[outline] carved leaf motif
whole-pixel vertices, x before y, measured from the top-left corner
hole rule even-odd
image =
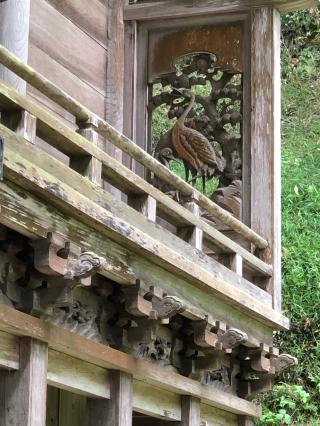
[[[160,300],[155,298],[153,301],[153,309],[156,310],[157,314],[158,314],[158,318],[162,319],[163,318],[169,318],[182,312],[186,309],[182,302],[178,299],[172,296],[167,296]]]
[[[248,336],[243,332],[241,330],[235,329],[229,329],[224,333],[220,335],[219,336],[219,343],[221,343],[222,344],[224,349],[231,349],[235,348],[248,340]]]
[[[66,271],[64,276],[69,279],[78,278],[88,277],[94,273],[103,265],[104,259],[98,256],[92,252],[83,252],[78,259],[74,260]]]
[[[286,370],[294,367],[298,365],[298,361],[297,358],[291,355],[287,354],[281,354],[278,359],[279,365],[279,372],[282,372]]]

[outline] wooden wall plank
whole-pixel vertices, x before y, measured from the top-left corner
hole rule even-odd
[[[181,408],[180,397],[178,395],[150,385],[142,381],[134,380],[133,383],[133,409],[135,412],[151,416],[154,418],[164,419],[170,421],[181,421]]]
[[[30,0],[11,0],[0,2],[0,43],[21,59],[23,62],[27,62],[28,54],[29,26],[30,4]],[[0,65],[0,81],[2,81],[6,84],[13,87],[23,93],[26,91],[26,83],[2,65]]]
[[[48,384],[69,391],[87,396],[91,396],[105,398],[110,398],[110,388],[108,371],[105,369],[58,352],[53,350],[49,350],[48,361]]]
[[[64,0],[63,2],[60,0],[47,0],[51,5],[55,7],[58,11],[81,29],[87,34],[106,48],[107,42],[107,15],[108,11],[106,5],[98,0],[90,0],[89,4],[87,0]]]
[[[47,344],[28,337],[22,337],[19,342],[20,346],[19,356],[20,360],[20,367],[18,371],[12,372],[0,372],[1,377],[0,382],[0,417],[2,426],[22,425],[27,426],[45,426],[46,414],[46,397],[47,385],[46,381],[47,371]]]
[[[47,388],[47,394],[46,415],[46,426],[59,426],[59,389],[49,386]]]
[[[34,43],[30,42],[29,47],[28,64],[69,94],[86,107],[101,117],[104,117],[105,111],[105,96],[87,84],[67,68],[63,66],[47,53],[37,47]],[[53,110],[59,108],[56,104],[43,95],[37,92],[38,98],[45,98],[44,103],[51,103]],[[65,111],[65,118],[69,117]],[[74,121],[72,116],[70,116],[71,120]],[[33,94],[35,89],[31,90]]]
[[[30,15],[30,40],[33,44],[46,53],[76,76],[101,93],[105,95],[107,55],[106,50],[94,40],[86,34],[48,3],[44,0],[32,0]]]
[[[280,74],[280,15],[274,8],[262,8],[252,10],[251,78],[252,82],[252,120],[251,139],[252,143],[251,156],[252,193],[251,198],[251,228],[269,242],[269,247],[262,252],[260,257],[265,261],[273,265],[273,277],[267,282],[268,290],[273,296],[273,305],[276,310],[281,311],[281,200],[280,196],[281,188],[281,180],[280,169],[281,165],[280,102],[281,85]]]
[[[84,395],[79,395],[63,390],[59,390],[59,426],[87,426],[87,414],[86,410],[87,406],[87,399]]]
[[[200,425],[207,426],[238,426],[238,416],[234,415],[234,414],[211,407],[205,404],[201,404],[201,421]]]

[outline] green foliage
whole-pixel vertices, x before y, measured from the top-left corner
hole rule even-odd
[[[282,31],[283,41],[291,56],[299,56],[302,50],[309,45],[311,41],[316,38],[320,30],[320,7],[307,10],[288,13],[282,16]]]
[[[318,409],[316,405],[311,402],[311,395],[305,391],[303,387],[299,385],[293,385],[281,383],[274,387],[272,394],[266,398],[265,403],[266,405],[263,411],[263,415],[257,425],[275,425],[306,424],[306,419],[308,419],[313,415],[317,413]],[[307,424],[311,424],[309,420]]]
[[[299,361],[297,368],[281,377],[282,382],[277,385],[272,393],[263,399],[264,409],[259,425],[320,425],[320,338],[320,266],[319,262],[320,244],[320,173],[320,85],[319,52],[312,46],[303,48],[313,36],[311,31],[318,31],[318,23],[313,22],[314,14],[308,19],[306,12],[297,12],[292,15],[285,28],[284,36],[289,37],[288,27],[294,22],[298,22],[295,28],[295,40],[299,42],[298,66],[292,67],[290,62],[294,44],[284,44],[282,54],[283,71],[282,75],[286,77],[283,88],[282,135],[282,251],[283,310],[291,322],[291,331],[276,335],[277,344],[283,352],[287,352],[297,357]],[[307,24],[301,24],[305,17]]]

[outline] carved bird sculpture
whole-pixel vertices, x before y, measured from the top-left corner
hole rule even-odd
[[[181,158],[184,163],[186,177],[186,181],[188,181],[190,171],[192,175],[191,183],[195,181],[197,177],[202,176],[203,191],[205,194],[205,182],[210,179],[215,175],[221,173],[224,169],[226,164],[224,159],[219,157],[206,137],[196,130],[190,128],[185,125],[185,121],[188,115],[195,103],[195,93],[190,90],[181,90],[180,92],[183,96],[191,98],[190,99],[189,105],[177,120],[172,130],[172,144],[179,158]]]

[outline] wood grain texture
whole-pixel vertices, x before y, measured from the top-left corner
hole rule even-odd
[[[83,81],[80,77],[61,64],[46,52],[38,48],[34,43],[30,42],[29,45],[29,49],[28,64],[59,87],[64,90],[85,106],[100,116],[104,117],[105,111],[105,101],[104,94],[96,90],[91,86]],[[44,98],[43,103],[49,102],[48,98],[38,92],[38,98]],[[51,102],[51,108],[55,110],[58,106],[53,102]]]
[[[107,56],[106,49],[81,30],[53,7],[45,0],[32,0],[30,11],[30,41],[37,47],[50,56],[60,64],[66,68],[80,79],[101,93],[105,95],[106,70]]]
[[[37,73],[30,67],[26,67],[17,58],[4,48],[0,46],[0,60],[29,82],[66,109],[76,115],[79,120],[86,121],[91,117],[95,119],[97,131],[100,135],[110,141],[116,146],[121,149],[147,168],[162,180],[172,185],[184,195],[188,197],[195,193],[196,195],[196,202],[210,214],[218,219],[226,225],[243,236],[251,242],[257,247],[263,249],[268,247],[268,242],[252,230],[198,191],[194,190],[190,185],[159,162],[151,155],[134,143],[104,120],[98,117],[93,117],[92,113],[55,85],[45,79],[42,75]]]
[[[53,6],[64,16],[103,46],[107,47],[107,15],[108,11],[106,5],[98,0],[90,0],[89,5],[87,0],[47,0]]]
[[[132,426],[132,375],[116,370],[110,372],[110,395],[111,399],[107,401],[100,401],[91,399],[88,403],[88,408],[89,412],[88,415],[89,421],[88,426]]]
[[[185,395],[184,394],[181,398],[181,419],[180,426],[199,426],[200,422],[200,399],[191,396]]]
[[[48,343],[48,347],[63,353],[108,369],[119,370],[152,385],[180,395],[186,394],[200,398],[203,403],[237,414],[258,417],[262,410],[254,404],[227,393],[221,392],[212,392],[212,388],[156,365],[134,357],[101,344],[97,343],[71,332],[20,312],[6,306],[2,306],[0,312],[0,330],[17,335],[29,336]],[[123,386],[128,386],[128,381],[124,379]],[[116,382],[116,387],[122,384]],[[111,389],[111,400],[113,394]]]
[[[0,369],[10,369],[17,370],[19,367],[19,338],[10,334],[4,332],[0,332]]]
[[[234,414],[211,407],[205,404],[201,404],[201,421],[205,424],[202,426],[238,426],[238,416],[234,415]]]
[[[147,384],[142,381],[134,380],[133,383],[133,408],[135,412],[151,416],[157,418],[169,421],[181,421],[181,404],[179,395],[164,390]]]
[[[270,242],[269,247],[261,252],[260,258],[273,265],[273,277],[268,280],[268,290],[273,296],[273,305],[276,310],[281,311],[281,178],[280,169],[281,165],[280,102],[280,14],[272,8],[263,8],[252,10],[252,36],[251,59],[252,100],[251,159],[252,190],[251,195],[251,227]]]
[[[50,349],[48,356],[48,371],[47,375],[48,385],[56,387],[78,394],[106,399],[110,398],[110,388],[108,371],[102,368],[58,352]]]
[[[212,226],[201,220],[160,191],[132,172],[101,150],[96,148],[80,137],[34,103],[18,95],[11,90],[5,89],[0,83],[0,93],[4,93],[7,99],[0,99],[4,108],[14,109],[20,106],[29,111],[34,115],[38,117],[38,134],[59,150],[72,157],[81,157],[92,156],[102,162],[102,167],[103,177],[116,187],[130,196],[148,194],[157,201],[157,210],[171,219],[168,219],[177,226],[196,226],[202,230],[207,241],[220,248],[222,252],[231,253],[238,253],[243,259],[246,268],[250,269],[257,275],[272,276],[272,268],[243,248],[226,237]],[[8,105],[5,104],[9,101]]]
[[[2,132],[11,143],[7,145],[5,153],[4,170],[6,178],[34,191],[53,205],[55,204],[66,213],[75,217],[81,217],[82,222],[100,231],[105,235],[131,249],[137,254],[149,258],[153,262],[178,275],[193,282],[195,286],[217,295],[237,307],[264,321],[277,325],[285,326],[286,321],[281,314],[270,310],[255,294],[259,294],[259,289],[210,258],[195,250],[181,240],[145,219],[142,215],[118,201],[111,195],[93,185],[87,180],[52,158],[49,160],[47,155],[34,146],[24,145],[22,138],[17,144],[17,136],[12,135],[8,129],[0,126]],[[76,192],[81,188],[81,194]]]
[[[116,129],[121,133],[123,130],[123,118],[124,96],[124,83],[125,79],[124,70],[124,35],[123,12],[123,0],[108,0],[108,37],[107,44],[108,54],[107,69],[106,92],[106,104],[105,119]],[[106,141],[106,151],[113,157],[122,163],[122,151],[111,142],[107,136]],[[107,189],[119,199],[121,199],[121,193],[116,189],[107,184]]]
[[[199,16],[209,14],[228,13],[246,11],[256,7],[269,6],[276,7],[279,11],[284,12],[299,9],[309,8],[317,5],[317,0],[240,0],[201,0],[194,3],[190,6],[188,3],[184,4],[177,0],[167,0],[154,2],[135,4],[126,6],[124,10],[124,20],[149,20],[171,18],[182,18],[188,16]]]
[[[59,390],[59,426],[87,426],[87,400],[85,396],[81,395],[74,394],[70,392],[63,390]]]
[[[6,372],[1,372],[0,387],[0,410],[1,426],[21,425],[28,426],[45,426],[46,412],[46,397],[47,385],[46,381],[47,371],[47,344],[28,337],[20,337],[20,343],[19,357],[20,361],[19,370],[12,373]]]
[[[27,62],[28,56],[29,27],[30,5],[30,0],[12,0],[8,1],[0,2],[0,43],[12,52],[24,62]],[[2,65],[0,65],[0,80],[13,87],[23,94],[26,90],[26,83],[15,74]]]

